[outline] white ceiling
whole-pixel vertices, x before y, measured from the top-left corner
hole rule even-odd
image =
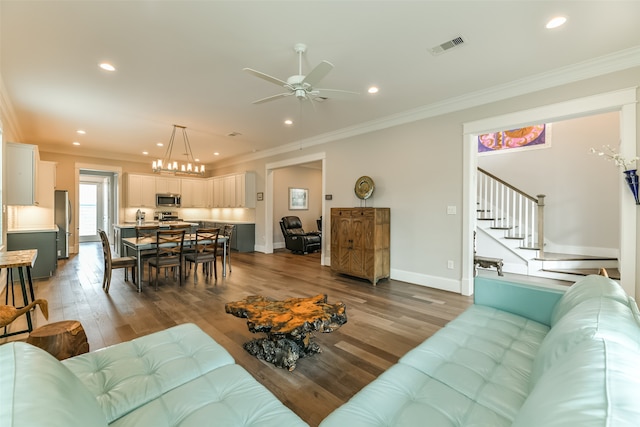
[[[186,125],[194,154],[208,165],[218,160],[261,151],[399,115],[423,107],[629,49],[637,56],[640,42],[640,1],[326,1],[46,1],[0,0],[0,74],[13,109],[11,117],[21,142],[39,144],[44,149],[144,161],[165,153],[155,142],[168,142],[173,124]],[[303,74],[325,59],[336,65],[319,86],[361,92],[359,96],[342,99],[331,98],[314,106],[290,97],[254,106],[252,101],[282,92],[277,86],[241,71],[248,66],[284,80],[298,72],[294,43],[304,43],[309,47],[303,63]],[[436,57],[428,50],[461,34],[465,44]],[[546,30],[544,24],[559,13],[569,19],[562,28]],[[115,64],[117,71],[109,74],[97,67],[103,60]],[[371,84],[381,87],[377,96],[365,91]],[[294,126],[283,126],[285,118],[294,119]],[[77,136],[76,129],[85,129],[87,135]],[[183,150],[178,146],[174,151],[179,157]]]

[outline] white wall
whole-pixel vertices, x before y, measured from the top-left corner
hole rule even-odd
[[[285,216],[298,216],[302,222],[303,229],[308,232],[317,230],[316,220],[320,218],[322,209],[322,170],[303,166],[292,166],[274,170],[274,187],[273,240],[275,248],[285,248],[284,239],[279,224],[280,219]],[[288,188],[305,188],[309,190],[309,210],[289,210],[288,201]]]
[[[533,196],[545,194],[545,237],[548,241],[546,251],[578,254],[612,256],[617,256],[620,245],[620,212],[619,193],[611,190],[617,188],[619,180],[623,179],[621,171],[605,160],[588,152],[591,147],[600,149],[605,143],[617,148],[620,138],[620,122],[618,111],[551,123],[551,144],[548,148],[528,150],[513,150],[478,156],[478,166]]]

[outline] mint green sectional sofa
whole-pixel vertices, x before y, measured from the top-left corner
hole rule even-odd
[[[322,421],[321,427],[511,426],[516,427],[640,427],[640,315],[635,301],[615,282],[600,276],[587,276],[566,291],[487,278],[476,278],[474,305],[420,345]],[[236,363],[226,350],[193,324],[186,324],[60,362],[37,347],[18,342],[0,345],[0,427],[32,427],[39,426],[90,427],[241,426],[292,427],[307,425]]]
[[[475,304],[423,343],[405,355],[394,365],[326,418],[320,427],[431,426],[596,427],[640,426],[640,316],[635,301],[627,295],[617,283],[602,276],[589,276],[572,285],[567,292],[485,278],[476,278]]]
[[[307,425],[233,360],[230,354],[194,324],[184,324],[166,330],[69,359],[61,362],[42,350],[21,341],[0,345],[0,426],[23,427],[103,427],[228,426],[255,426],[274,427]]]

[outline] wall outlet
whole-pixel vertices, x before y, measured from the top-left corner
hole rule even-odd
[[[450,269],[454,269],[454,261],[452,260],[448,260],[447,263],[447,268]]]

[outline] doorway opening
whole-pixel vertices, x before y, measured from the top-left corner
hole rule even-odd
[[[82,242],[100,242],[98,230],[103,229],[108,235],[110,242],[113,242],[113,225],[119,221],[119,211],[120,207],[119,198],[122,172],[120,167],[114,167],[102,165],[82,164],[75,164],[76,192],[77,196],[75,201],[76,207],[75,211],[78,213],[75,226],[78,231],[76,239],[78,253]]]
[[[314,169],[321,169],[320,214],[321,218],[326,218],[325,211],[325,202],[324,198],[326,182],[325,172],[326,168],[325,152],[305,156],[267,164],[265,176],[265,212],[264,253],[273,253],[275,247],[274,242],[280,243],[280,238],[281,234],[279,225],[280,217],[275,213],[279,212],[275,204],[276,201],[274,184],[277,170],[294,166],[313,165]],[[323,234],[320,261],[321,265],[328,265],[325,261],[325,257],[328,240]],[[316,231],[310,221],[308,226],[304,224],[307,228],[312,227],[308,231]],[[295,216],[295,211],[291,214]]]
[[[464,124],[463,176],[463,209],[462,252],[462,269],[461,294],[466,295],[473,295],[473,232],[475,228],[477,149],[477,135],[503,130],[519,128],[538,123],[556,122],[569,119],[616,111],[620,112],[620,152],[629,157],[636,156],[636,88],[630,88],[527,110],[481,120]],[[620,283],[630,295],[636,294],[635,286],[636,280],[636,217],[635,202],[628,197],[620,197],[620,247],[619,266],[621,277]],[[621,181],[618,192],[628,191],[623,186]]]
[[[81,174],[80,178],[79,193],[79,242],[95,242],[100,240],[98,233],[99,228],[103,230],[108,229],[108,198],[110,183],[108,177]]]

